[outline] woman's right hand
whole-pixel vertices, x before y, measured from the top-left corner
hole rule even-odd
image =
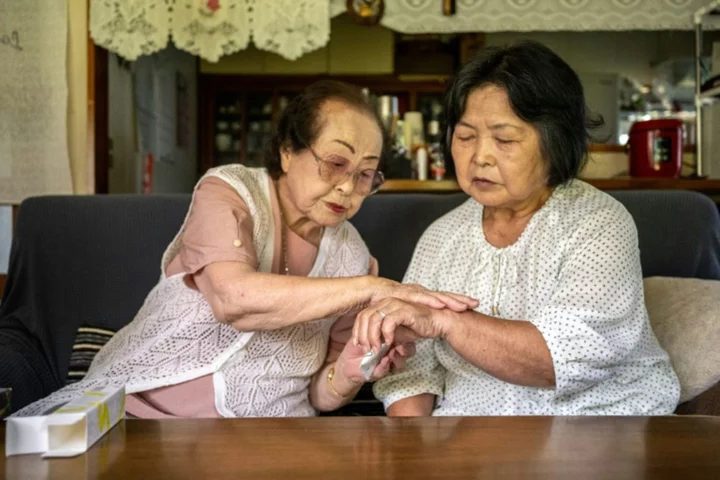
[[[371,298],[371,303],[375,303],[386,298],[392,297],[408,302],[420,304],[431,308],[438,309],[448,308],[457,312],[462,312],[467,310],[476,308],[479,303],[476,299],[460,294],[448,292],[441,292],[429,290],[421,285],[415,284],[403,284],[382,278],[374,277],[377,282],[376,286]]]

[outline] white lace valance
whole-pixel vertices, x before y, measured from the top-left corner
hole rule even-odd
[[[290,60],[294,60],[304,54],[326,45],[329,39],[331,13],[338,14],[337,4],[331,11],[330,0],[91,0],[90,21],[90,33],[96,44],[108,49],[129,60],[134,60],[139,56],[153,53],[165,48],[170,36],[178,48],[213,62],[217,61],[222,56],[246,48],[251,38],[259,49],[276,53]]]
[[[326,45],[330,37],[330,18],[344,12],[347,0],[91,0],[90,31],[95,42],[129,60],[164,49],[170,36],[179,48],[215,63],[221,56],[246,48],[251,39],[259,49],[272,52],[292,60]],[[522,31],[639,30],[692,29],[694,12],[712,3],[707,0],[456,0],[457,12],[454,16],[443,16],[441,0],[385,0],[385,11],[380,23],[387,28],[406,33],[432,33]],[[717,22],[708,27],[718,28]]]
[[[384,15],[380,23],[388,28],[405,33],[495,32],[500,31],[571,31],[594,30],[685,30],[693,29],[693,15],[697,10],[710,4],[710,0],[456,0],[457,12],[454,16],[443,16],[440,0],[386,0]]]

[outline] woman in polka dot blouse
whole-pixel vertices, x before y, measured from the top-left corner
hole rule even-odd
[[[375,393],[392,416],[441,415],[655,415],[672,413],[679,399],[679,384],[668,358],[650,328],[644,298],[636,228],[630,215],[618,201],[576,178],[587,160],[589,130],[602,124],[602,120],[589,118],[579,77],[561,58],[539,43],[525,42],[507,48],[489,49],[463,67],[454,79],[446,96],[446,154],[454,160],[459,185],[472,198],[431,225],[419,241],[404,282],[420,284],[429,289],[463,293],[479,300],[479,308],[462,313],[432,309],[397,299],[388,298],[360,312],[352,336],[357,345],[375,347],[416,338],[417,352],[402,372],[376,382]]]

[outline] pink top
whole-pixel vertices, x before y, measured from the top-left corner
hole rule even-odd
[[[166,271],[167,276],[183,273],[194,274],[211,263],[229,261],[243,262],[257,268],[257,258],[252,243],[253,220],[245,203],[231,185],[218,178],[210,177],[201,182],[195,193],[191,212],[187,221],[180,252],[170,263]],[[129,395],[126,400],[126,411],[131,415],[142,418],[203,418],[220,416],[215,407],[215,398],[212,374],[182,383]],[[289,273],[298,276],[307,276],[312,269],[319,249],[290,230],[285,229]],[[333,326],[330,333],[330,348],[340,351],[349,338],[354,320],[354,316],[343,316]],[[274,240],[274,253],[271,272],[279,275],[282,258],[282,236],[276,234]],[[274,182],[269,181],[272,209],[276,232],[281,232],[281,220]],[[370,274],[378,274],[377,263],[373,257]]]

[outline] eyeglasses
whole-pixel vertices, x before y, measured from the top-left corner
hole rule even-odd
[[[344,183],[352,175],[355,191],[362,196],[368,196],[376,193],[385,181],[384,175],[379,171],[374,169],[352,170],[352,163],[341,157],[334,157],[330,159],[323,159],[308,145],[308,149],[318,163],[319,171],[319,175],[322,180],[334,186]]]

